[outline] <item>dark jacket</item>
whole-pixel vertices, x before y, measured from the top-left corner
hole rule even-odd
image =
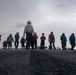
[[[15,40],[19,40],[20,37],[19,34],[15,34]]]
[[[25,43],[26,41],[27,40],[23,37],[22,36],[20,43]]]
[[[60,39],[62,43],[63,42],[67,42],[66,36],[65,35],[61,35]]]
[[[73,35],[72,34],[69,38],[70,43],[71,42],[75,42],[75,36]]]

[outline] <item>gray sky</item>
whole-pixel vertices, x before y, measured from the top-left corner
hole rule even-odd
[[[7,36],[11,33],[12,33],[14,37],[14,35],[17,31],[19,32],[21,37],[22,37],[23,31],[27,21],[29,20],[31,21],[35,31],[38,35],[39,36],[38,40],[38,44],[40,44],[40,37],[42,32],[44,32],[47,39],[49,34],[52,30],[54,32],[56,40],[56,46],[60,46],[60,35],[64,32],[66,34],[67,38],[67,40],[72,32],[76,33],[76,0],[0,0],[0,34],[4,35],[2,37],[2,43],[5,39],[6,41]],[[46,39],[46,45],[48,45],[48,41]],[[69,43],[68,44],[69,46]]]

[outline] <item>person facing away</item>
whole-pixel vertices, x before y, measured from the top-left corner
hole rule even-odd
[[[49,35],[48,39],[49,41],[49,45],[50,43],[49,49],[53,49],[54,48],[55,50],[55,38],[53,33],[52,31]]]
[[[28,21],[26,26],[25,26],[23,35],[27,34],[26,35],[26,41],[27,39],[26,45],[26,49],[30,48],[28,47],[31,46],[33,50],[33,35],[32,35],[34,32],[33,26],[31,25],[31,21]]]
[[[12,48],[12,42],[14,42],[14,40],[12,36],[12,34],[11,34],[7,37],[8,45],[8,49],[11,48]]]
[[[34,33],[33,38],[33,43],[35,47],[36,50],[37,48],[37,41],[38,37],[36,33]]]
[[[62,49],[66,49],[66,45],[67,39],[65,35],[65,33],[62,33],[61,37],[60,37],[62,48]]]
[[[69,41],[71,46],[71,50],[73,50],[75,46],[75,37],[74,33],[72,33],[69,38]]]
[[[44,48],[46,38],[43,32],[41,38],[40,36],[41,42],[41,47],[40,45],[41,49],[45,49]]]
[[[20,37],[18,32],[17,32],[14,37],[15,39],[15,44],[14,42],[15,46],[15,49],[17,49],[19,44],[19,39]]]
[[[23,48],[25,48],[25,44],[26,40],[24,37],[25,36],[23,36],[20,41],[22,49]]]
[[[1,37],[2,37],[0,34],[0,40],[1,42]]]

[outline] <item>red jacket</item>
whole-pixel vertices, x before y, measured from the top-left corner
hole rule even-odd
[[[36,36],[35,34],[33,37],[34,40],[37,40],[38,38],[37,34]]]
[[[53,34],[50,34],[49,37],[49,39],[53,41],[54,39],[55,41],[55,38]]]
[[[6,45],[8,44],[8,41],[4,41],[3,44]]]
[[[45,36],[40,36],[42,37],[39,39],[44,40],[47,38]]]

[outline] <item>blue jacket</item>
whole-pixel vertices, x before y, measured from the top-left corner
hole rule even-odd
[[[20,42],[23,43],[27,42],[25,41],[27,40],[23,37],[22,37]]]

